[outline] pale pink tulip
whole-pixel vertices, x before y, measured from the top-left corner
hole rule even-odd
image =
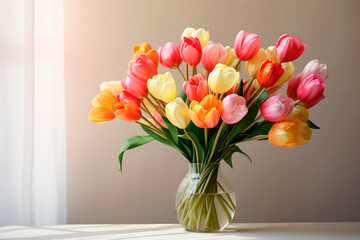
[[[273,95],[272,95],[261,105],[260,110],[262,117],[266,120],[273,122],[277,122],[285,120],[289,114],[293,111],[294,107],[294,103],[292,99],[280,94],[275,94]]]
[[[297,97],[297,90],[301,82],[301,74],[300,74],[289,80],[287,91],[287,96],[293,99],[296,99]]]
[[[229,124],[234,124],[238,122],[247,114],[248,110],[247,105],[246,107],[246,102],[245,98],[240,96],[236,94],[231,94],[227,96],[226,96],[222,102],[222,110],[221,117],[223,121]]]
[[[220,63],[225,64],[227,60],[228,55],[228,51],[225,49],[221,43],[217,43],[217,44],[210,42],[205,46],[203,50],[202,61],[201,61],[203,66],[206,71],[211,72],[218,63]]]
[[[321,97],[324,91],[325,87],[325,79],[320,75],[311,74],[311,75],[304,79],[300,84],[297,90],[297,95],[300,101],[306,103],[311,103],[315,101]]]
[[[306,47],[306,44],[301,44],[301,42],[300,38],[296,38],[292,36],[285,34],[279,38],[279,39],[276,46],[275,52],[277,59],[281,62],[289,62],[295,60],[302,55]]]
[[[189,81],[184,83],[183,86],[184,91],[190,101],[195,101],[193,100],[200,102],[209,94],[209,90],[207,81],[203,74],[196,74],[189,79]]]
[[[202,50],[200,42],[198,38],[188,37],[184,37],[179,46],[180,52],[181,57],[184,62],[192,66],[195,66],[199,64],[201,60],[202,54]]]
[[[244,29],[237,34],[235,42],[235,46],[234,49],[237,56],[240,60],[245,61],[249,60],[255,56],[259,50],[261,45],[261,42],[259,37],[255,34],[249,33],[245,33]]]
[[[177,46],[172,42],[168,42],[162,47],[160,47],[158,51],[160,56],[160,62],[163,66],[167,68],[174,69],[178,67],[182,62],[181,56]]]
[[[313,59],[315,60],[311,60],[305,67],[302,73],[301,79],[303,80],[304,79],[310,75],[312,74],[319,75],[321,75],[326,81],[327,75],[328,77],[327,65],[325,64],[320,64],[319,60],[317,59]]]

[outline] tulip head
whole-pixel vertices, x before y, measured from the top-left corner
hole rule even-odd
[[[125,99],[126,99],[130,100],[136,104],[140,107],[141,103],[141,100],[133,96],[129,91],[125,89],[126,90],[122,91],[118,96],[117,94],[117,100],[119,101]]]
[[[210,88],[214,93],[218,93],[221,94],[226,92],[232,88],[236,82],[238,82],[240,78],[240,73],[238,72],[233,68],[220,63],[215,66],[214,70],[210,73],[208,79],[208,83]]]
[[[277,122],[285,120],[289,114],[293,111],[294,107],[294,103],[292,99],[287,97],[280,94],[274,94],[267,98],[262,104],[260,108],[260,111],[262,116],[265,120],[273,122]]]
[[[220,101],[213,95],[208,94],[200,103],[196,101],[192,101],[190,105],[190,109],[189,112],[190,118],[197,127],[202,128],[211,128],[215,127],[218,123],[220,119],[222,108],[221,101]]]
[[[172,42],[169,42],[164,45],[164,46],[159,48],[160,62],[163,66],[167,68],[174,69],[178,67],[182,62],[182,61],[178,47]]]
[[[103,93],[104,90],[110,91],[114,96],[118,96],[124,89],[124,87],[122,85],[121,81],[111,81],[109,82],[102,82],[100,85],[100,89]]]
[[[320,98],[323,94],[325,87],[325,79],[320,75],[311,74],[301,82],[297,90],[297,95],[299,99],[301,102],[310,103],[315,101]]]
[[[300,38],[296,38],[292,36],[285,34],[279,38],[279,39],[276,46],[275,52],[277,59],[281,62],[289,62],[295,60],[302,55],[306,47],[306,44],[302,44]]]
[[[205,46],[206,46],[209,40],[209,32],[203,29],[204,28],[196,29],[187,27],[183,32],[181,38],[182,39],[185,37],[189,37],[198,38],[200,42],[202,50]]]
[[[201,60],[202,54],[202,50],[201,45],[199,39],[191,37],[184,37],[179,46],[180,52],[181,57],[184,62],[192,66],[195,66],[199,64]]]
[[[225,65],[229,66],[230,67],[231,67],[233,62],[234,62],[235,58],[236,58],[234,50],[229,46],[226,46],[225,49],[227,52],[228,53],[226,63],[225,61]]]
[[[100,93],[96,95],[96,96],[92,101],[94,108],[89,111],[89,120],[99,123],[109,121],[115,118],[114,111],[114,105],[118,102],[116,98],[112,93],[111,91],[105,90]]]
[[[225,64],[227,60],[228,55],[228,51],[225,49],[221,43],[217,43],[217,44],[210,42],[210,44],[206,45],[203,50],[202,59],[201,61],[203,66],[206,71],[211,72],[218,63],[220,63]]]
[[[279,62],[277,58],[275,53],[276,47],[274,46],[270,46],[266,49],[266,53],[268,57],[268,59],[274,62],[278,62],[277,63]]]
[[[155,75],[152,78],[147,81],[148,90],[154,97],[163,101],[166,103],[168,103],[175,99],[177,94],[176,86],[175,81],[172,76],[170,72],[166,72],[168,73]]]
[[[307,124],[302,121],[295,119],[287,120],[279,122],[274,124],[268,134],[268,138],[271,143],[275,145],[288,148],[292,148],[298,145],[303,145],[309,142],[312,135],[312,131]]]
[[[184,82],[183,87],[185,93],[190,101],[196,101],[201,102],[202,99],[209,94],[209,90],[207,81],[203,74],[196,74],[189,79],[189,80],[190,81]]]
[[[257,71],[261,63],[265,60],[269,59],[267,54],[266,53],[264,49],[259,49],[255,56],[246,62],[246,70],[250,77],[256,78]]]
[[[313,59],[315,60],[311,60],[305,67],[302,73],[301,79],[303,80],[304,79],[312,74],[319,75],[321,75],[326,81],[327,75],[328,77],[327,65],[325,64],[320,64],[319,60],[317,59]]]
[[[291,79],[290,80],[288,84],[287,92],[287,96],[293,99],[297,99],[297,90],[301,82],[301,74],[298,75]]]
[[[134,50],[134,54],[132,60],[136,60],[139,54],[144,54],[150,59],[151,59],[156,66],[157,68],[159,60],[159,55],[157,51],[153,49],[152,48],[150,44],[146,42],[142,43],[144,44],[139,45],[135,45]]]
[[[235,42],[235,47],[234,47],[236,55],[239,59],[243,61],[247,61],[254,57],[260,48],[261,42],[259,37],[255,34],[249,33],[245,33],[244,29],[237,34]]]
[[[288,116],[286,119],[287,120],[291,120],[296,119],[301,121],[305,123],[307,123],[309,117],[309,113],[305,108],[298,106],[293,109],[293,110]]]
[[[135,103],[130,100],[126,99],[122,99],[114,106],[115,116],[121,119],[126,121],[133,122],[138,121],[141,117],[142,116],[140,108]]]
[[[236,94],[231,94],[227,96],[226,96],[222,102],[222,110],[221,117],[223,121],[229,124],[234,124],[238,122],[247,114],[248,110],[247,105],[246,107],[246,102],[245,98],[240,96]]]
[[[260,86],[264,87],[265,88],[272,87],[280,78],[283,75],[284,71],[282,68],[281,64],[272,62],[271,60],[267,60],[263,61],[258,69],[257,74],[257,80]]]
[[[186,104],[182,99],[183,98],[178,97],[172,101],[167,104],[166,106],[165,113],[166,111],[166,116],[171,123],[177,127],[181,129],[185,129],[188,125],[190,123],[189,110],[188,106]]]

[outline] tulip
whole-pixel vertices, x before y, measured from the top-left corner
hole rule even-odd
[[[245,97],[246,101],[248,101],[251,95],[254,91],[256,89],[255,84],[256,82],[257,84],[257,80],[255,79],[251,85],[247,93],[244,97]],[[249,81],[245,81],[244,84],[243,89],[243,93],[244,95],[247,88],[248,88],[248,84],[250,83]]]
[[[272,62],[271,60],[267,60],[263,61],[258,69],[257,74],[257,80],[260,86],[264,87],[265,88],[271,87],[279,80],[282,75],[284,71],[282,68],[281,64]]]
[[[247,61],[254,57],[260,48],[261,42],[259,37],[255,34],[250,33],[246,33],[242,30],[237,34],[235,42],[235,47],[234,47],[236,55],[239,59],[243,61]]]
[[[183,87],[185,93],[190,101],[194,101],[195,100],[199,102],[207,95],[209,94],[209,90],[207,81],[203,74],[196,74],[190,78],[188,82],[184,82]]]
[[[282,85],[283,84],[288,81],[291,77],[295,69],[295,68],[292,62],[283,62],[285,63],[281,63],[281,66],[284,71],[284,72],[280,78],[275,84],[274,86]]]
[[[181,129],[185,129],[188,125],[190,123],[189,110],[188,106],[186,104],[182,99],[183,98],[178,97],[166,105],[166,110],[165,108],[166,116],[171,123],[177,127]]]
[[[323,93],[321,96],[316,99],[312,100],[314,101],[304,103],[303,106],[304,108],[308,109],[312,107],[318,103],[325,98],[325,96]]]
[[[213,95],[208,94],[201,102],[193,101],[191,102],[190,107],[189,114],[190,118],[197,127],[204,128],[211,128],[215,127],[218,123],[220,119],[222,108],[221,101],[220,101]]]
[[[317,59],[313,59],[315,60],[311,60],[305,67],[302,73],[301,79],[303,80],[304,79],[310,75],[312,74],[319,75],[320,75],[326,80],[328,75],[327,66],[326,64],[320,64],[319,60]]]
[[[223,121],[229,124],[234,124],[238,122],[247,114],[248,110],[247,105],[246,107],[246,102],[245,98],[240,96],[236,94],[231,94],[227,96],[226,96],[222,102],[222,110],[221,117]]]
[[[301,121],[305,123],[307,123],[309,117],[309,113],[305,108],[298,106],[293,109],[293,110],[288,116],[286,119],[287,120],[291,120],[296,119]]]
[[[295,77],[291,79],[290,80],[288,84],[287,92],[287,96],[293,99],[297,99],[297,90],[301,82],[301,74],[300,74]]]
[[[159,74],[154,76],[150,79],[147,82],[148,89],[149,91],[154,97],[163,101],[166,103],[168,103],[175,99],[177,93],[175,81],[172,76],[170,72],[168,72],[164,74]]]
[[[292,148],[298,145],[303,145],[309,142],[312,136],[312,132],[308,125],[302,121],[295,119],[291,120],[287,120],[279,122],[274,124],[268,134],[268,138],[271,143],[275,145],[288,148]]]
[[[285,120],[289,114],[293,111],[294,107],[294,103],[292,99],[284,96],[280,94],[274,94],[269,97],[261,104],[260,111],[262,116],[265,120],[273,122],[277,122]]]
[[[89,111],[89,118],[91,121],[100,123],[104,122],[109,121],[115,118],[114,111],[114,105],[118,103],[117,99],[116,98],[110,91],[106,90],[101,93],[96,95],[95,99],[92,100],[92,101],[94,108]]]
[[[301,44],[301,42],[300,38],[296,38],[292,36],[285,34],[279,38],[279,39],[276,46],[275,52],[277,59],[281,62],[289,62],[295,60],[301,56],[304,51],[306,47],[306,44]]]
[[[303,102],[308,103],[313,102],[320,98],[322,95],[324,91],[325,87],[325,79],[320,75],[311,74],[311,75],[304,79],[300,84],[297,90],[297,95],[300,101]]]
[[[121,81],[112,81],[108,82],[102,82],[100,85],[100,90],[102,91],[107,90],[111,92],[114,96],[118,96],[124,89],[121,83]]]
[[[125,89],[126,90],[124,90],[117,96],[117,100],[119,101],[125,99],[131,100],[133,102],[140,107],[141,103],[141,100],[133,96],[129,91]]]
[[[182,61],[178,47],[173,43],[171,42],[169,42],[164,45],[164,46],[159,48],[160,62],[163,66],[167,68],[174,69],[178,67],[182,62]]]
[[[201,28],[199,29],[190,28],[186,28],[182,34],[181,40],[182,39],[185,37],[189,37],[198,38],[200,42],[202,50],[205,46],[206,46],[209,40],[209,32]]]
[[[121,119],[126,121],[133,122],[138,121],[141,117],[142,116],[140,108],[135,103],[130,100],[126,99],[122,99],[116,104],[115,104],[114,108],[115,112],[115,116]]]
[[[161,128],[161,127],[167,128],[166,124],[164,122],[161,115],[160,115],[159,112],[155,110],[153,113],[153,114],[152,114],[155,119],[157,122],[154,122],[154,124],[157,128]],[[160,127],[157,122],[159,122],[161,125]]]
[[[134,50],[134,54],[132,60],[136,60],[139,54],[144,54],[150,59],[151,59],[156,66],[157,67],[158,67],[159,57],[159,55],[157,51],[153,49],[149,43],[146,42],[140,45],[135,45]]]
[[[256,78],[257,71],[261,63],[265,60],[269,59],[267,54],[266,53],[264,49],[259,49],[259,50],[255,56],[246,62],[246,70],[249,76],[255,78]]]
[[[202,51],[199,39],[191,37],[184,37],[179,46],[180,52],[181,57],[184,62],[192,66],[195,66],[199,64],[201,60],[202,55]]]
[[[274,46],[269,46],[266,50],[266,54],[269,60],[270,60],[277,63],[279,62],[277,58],[275,53],[276,47]]]
[[[214,70],[210,73],[208,79],[208,83],[210,88],[214,93],[218,93],[221,94],[226,92],[232,88],[236,82],[238,82],[240,78],[240,73],[235,70],[234,68],[226,66],[226,65],[220,63],[215,66]]]
[[[129,69],[127,72],[127,78],[122,81],[122,85],[135,97],[141,99],[147,96],[148,91],[147,86],[147,80],[153,76],[157,74],[157,69],[154,63],[144,54],[139,54],[135,61],[130,61],[129,65]]]
[[[226,59],[225,65],[229,66],[230,67],[231,67],[233,62],[234,62],[236,55],[235,57],[235,53],[234,51],[230,46],[226,46],[225,48],[228,54],[227,57],[227,61]]]
[[[216,44],[211,42],[211,43],[205,46],[203,50],[202,58],[202,62],[201,60],[203,66],[206,71],[211,72],[218,63],[220,63],[225,64],[228,56],[228,52],[227,51],[223,46],[222,44],[218,43]]]

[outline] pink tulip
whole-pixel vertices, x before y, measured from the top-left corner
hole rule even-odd
[[[323,93],[319,98],[314,100],[314,101],[306,103],[302,106],[307,109],[308,109],[312,107],[318,103],[325,98],[325,96]]]
[[[154,121],[155,126],[159,128],[162,127],[167,128],[167,127],[162,118],[162,116],[158,113],[159,112],[155,110],[153,114],[154,119],[155,118],[157,122]],[[158,121],[161,125],[160,127],[157,123]]]
[[[192,101],[196,101],[200,102],[209,94],[209,90],[207,81],[203,74],[196,74],[189,79],[189,81],[184,83],[183,86],[184,91],[187,95],[189,100]]]
[[[261,105],[260,110],[262,117],[266,120],[273,122],[277,122],[285,120],[289,114],[293,111],[294,107],[294,103],[292,99],[280,94],[275,94],[273,95],[272,95]]]
[[[130,61],[129,66],[127,73],[127,78],[124,80],[122,82],[123,87],[136,98],[141,99],[147,96],[148,91],[147,86],[147,80],[153,76],[157,74],[157,68],[151,59],[150,59],[144,54],[139,54],[135,61]]]
[[[289,62],[295,60],[301,56],[304,51],[306,47],[306,44],[301,44],[301,42],[300,38],[296,38],[292,36],[285,34],[279,38],[279,39],[276,46],[275,53],[277,58],[281,63],[284,62]]]
[[[178,67],[182,62],[182,61],[179,50],[178,49],[176,45],[172,42],[168,42],[162,47],[160,47],[158,51],[160,56],[160,62],[163,66],[167,68],[174,69]]]
[[[244,29],[237,34],[235,42],[235,47],[234,49],[237,56],[240,60],[245,61],[249,60],[255,56],[259,50],[261,45],[261,42],[259,37],[255,34],[249,33],[245,33]]]
[[[287,91],[287,96],[293,99],[296,99],[297,97],[297,90],[301,82],[301,74],[300,74],[289,80]]]
[[[327,75],[328,77],[327,65],[325,64],[320,64],[319,60],[317,59],[313,59],[315,60],[311,60],[305,67],[302,73],[301,79],[305,79],[307,77],[312,74],[321,75],[326,81]]]
[[[251,85],[247,93],[244,97],[245,97],[246,101],[248,101],[252,93],[254,92],[255,88],[254,84],[251,84]],[[244,94],[249,84],[249,81],[244,81],[243,91],[243,95]],[[254,81],[256,81],[255,79]]]
[[[246,102],[245,98],[240,96],[236,94],[231,94],[227,96],[226,96],[222,102],[222,110],[221,117],[223,121],[229,124],[233,124],[238,122],[247,114],[248,110],[247,105],[246,107]]]
[[[201,60],[202,54],[202,50],[200,42],[198,38],[188,37],[184,37],[179,46],[180,52],[181,57],[184,62],[192,66],[195,66],[199,64]]]
[[[205,46],[203,50],[202,61],[201,61],[203,66],[206,71],[210,72],[213,70],[217,63],[220,63],[225,64],[228,56],[228,52],[223,46],[220,42],[216,44],[211,42]]]
[[[141,104],[141,100],[135,97],[126,89],[124,89],[117,97],[118,102],[123,99],[127,99],[133,102],[140,107]]]
[[[300,84],[297,90],[297,95],[300,101],[306,103],[311,103],[315,101],[321,97],[324,91],[325,87],[325,79],[320,75],[311,74],[311,75],[304,79]]]

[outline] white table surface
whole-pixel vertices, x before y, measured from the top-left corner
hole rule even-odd
[[[9,239],[14,240],[18,239],[25,240],[53,240],[58,239],[75,240],[86,240],[90,239],[103,240],[128,239],[157,240],[184,240],[189,239],[193,240],[202,239],[213,239],[230,240],[234,239],[249,240],[258,240],[262,239],[269,240],[306,240],[310,239],[314,240],[327,239],[325,240],[340,239],[360,239],[360,222],[353,222],[349,223],[268,223],[262,224],[258,223],[254,224],[230,224],[222,233],[197,233],[185,231],[180,225],[174,224],[118,224],[120,225],[104,224],[68,225],[36,226],[6,226],[0,228],[0,239]]]

